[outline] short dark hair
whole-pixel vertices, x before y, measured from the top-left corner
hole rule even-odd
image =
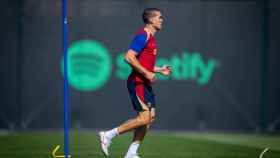
[[[148,8],[144,9],[142,16],[143,20],[143,22],[146,24],[150,23],[149,22],[149,18],[153,17],[155,11],[161,12],[160,11],[160,9],[156,8]]]

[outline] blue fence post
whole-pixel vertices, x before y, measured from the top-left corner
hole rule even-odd
[[[67,0],[62,0],[62,13],[63,39],[63,45],[64,63],[64,150],[65,158],[68,158],[68,153],[69,155],[68,148],[69,144],[68,139],[69,135],[68,122],[68,101],[68,64],[67,56],[68,52],[67,53],[68,43],[68,38],[67,13]]]

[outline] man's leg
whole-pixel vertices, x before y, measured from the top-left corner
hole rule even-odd
[[[132,101],[133,106],[136,111],[138,111],[138,115],[136,118],[129,120],[122,124],[118,127],[108,131],[99,133],[101,140],[101,144],[102,150],[106,156],[107,154],[108,156],[108,148],[110,144],[112,138],[118,135],[138,128],[142,126],[146,126],[150,124],[152,119],[151,118],[150,104],[155,102],[154,101],[154,96],[151,88],[147,89],[147,85],[143,84],[136,84],[132,82],[127,84],[129,85],[128,86],[130,97]],[[136,138],[141,140],[145,137],[146,130],[144,130],[144,134],[142,130],[140,132],[136,132],[139,133]],[[148,107],[144,102],[144,100],[149,102],[150,103]],[[146,94],[147,90],[151,92]],[[149,95],[149,97],[146,96]]]
[[[133,140],[131,145],[130,145],[125,157],[126,158],[132,157],[133,155],[137,155],[137,151],[140,145],[144,138],[147,131],[147,125],[145,125],[140,127],[139,127],[135,129],[134,134]]]
[[[143,140],[146,134],[148,129],[147,125],[143,125],[145,126],[137,127],[139,128],[135,129],[134,133],[133,142],[136,142],[141,143]]]
[[[134,133],[133,142],[137,142],[141,143],[143,140],[148,130],[154,121],[154,118],[151,118],[150,123],[147,125],[141,126],[135,129]]]
[[[132,130],[137,128],[141,126],[145,126],[149,124],[151,119],[150,118],[150,111],[146,110],[145,111],[139,112],[137,117],[133,119],[129,120],[122,124],[118,127],[108,131],[104,132],[100,132],[99,135],[101,143],[101,147],[104,154],[107,156],[109,155],[108,150],[109,145],[110,147],[111,139],[114,138],[116,136]]]
[[[132,130],[142,126],[144,125],[148,125],[149,124],[151,120],[150,115],[150,111],[146,110],[145,111],[139,112],[137,117],[134,119],[129,120],[126,122],[122,124],[118,127],[118,130],[119,134],[123,134],[124,133]]]
[[[155,113],[151,114],[151,111],[150,113],[150,123],[147,125],[141,126],[135,129],[134,134],[133,140],[132,143],[129,148],[125,157],[126,158],[132,157],[133,155],[137,155],[137,151],[147,132],[152,123],[154,122],[155,118]]]

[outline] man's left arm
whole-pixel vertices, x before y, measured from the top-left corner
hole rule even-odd
[[[162,65],[164,66],[160,67],[155,66],[154,68],[154,72],[157,73],[161,73],[162,75],[169,76],[171,73],[172,72],[171,67],[170,65]]]
[[[155,66],[154,68],[154,72],[157,73],[159,73],[161,69],[160,67]]]
[[[169,76],[171,73],[172,72],[171,67],[170,65],[162,65],[164,66],[160,67],[155,66],[154,68],[154,72],[157,73],[161,73],[162,75]],[[155,116],[155,109],[153,106],[151,109],[151,117],[153,123]]]

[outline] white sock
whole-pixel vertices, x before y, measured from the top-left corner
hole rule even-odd
[[[133,142],[130,146],[126,155],[129,156],[137,154],[137,151],[140,144],[138,143],[140,142]]]
[[[106,138],[107,136],[110,140],[111,139],[116,136],[119,135],[117,128],[113,128],[115,129],[112,129],[108,131],[105,132]]]

